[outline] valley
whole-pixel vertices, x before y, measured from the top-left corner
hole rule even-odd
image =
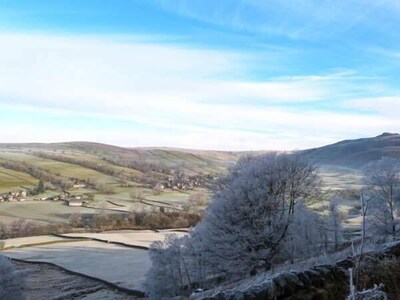
[[[103,280],[123,289],[143,293],[142,283],[150,265],[147,250],[153,241],[162,241],[169,234],[186,235],[189,222],[181,216],[203,214],[211,196],[211,188],[217,178],[226,174],[229,168],[244,155],[253,154],[249,152],[200,151],[176,149],[131,149],[99,144],[81,142],[56,144],[9,144],[0,146],[0,196],[4,197],[0,205],[0,222],[3,227],[13,227],[15,232],[7,231],[11,238],[5,239],[1,245],[3,255],[22,261],[51,263],[63,269]],[[323,159],[318,155],[310,157],[311,153],[320,153],[320,150],[306,150],[305,154],[319,165],[318,170],[322,180],[322,190],[329,194],[339,193],[338,209],[346,216],[343,224],[348,237],[357,236],[361,220],[358,208],[360,203],[354,196],[362,186],[362,167]],[[326,214],[329,202],[324,201],[313,207],[322,215]],[[173,221],[163,221],[162,215],[169,216]],[[44,185],[44,189],[38,193],[39,181]],[[22,237],[34,233],[34,237]],[[332,153],[337,148],[333,144]],[[363,167],[369,162],[364,160]],[[75,201],[77,206],[70,205]],[[148,221],[137,221],[144,218]]]

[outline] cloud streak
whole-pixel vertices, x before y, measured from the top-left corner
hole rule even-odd
[[[0,133],[0,141],[28,141],[93,140],[129,146],[166,146],[209,149],[242,150],[306,148],[332,142],[339,138],[399,129],[400,123],[394,118],[386,119],[384,111],[367,112],[355,101],[350,111],[338,112],[349,108],[347,99],[357,99],[373,91],[369,85],[370,77],[362,76],[351,70],[335,70],[329,73],[271,77],[257,80],[248,78],[244,75],[252,72],[254,56],[250,53],[221,50],[207,50],[197,47],[120,37],[32,35],[22,34],[0,34],[2,45],[0,52],[0,116],[12,110],[13,118],[8,118],[5,124],[0,123],[7,130]],[[80,119],[81,128],[55,128],[47,117],[51,114]],[[36,112],[43,122],[30,121],[28,125],[32,132],[27,132],[21,124],[21,120],[29,120],[29,110]],[[100,118],[107,124],[114,124],[113,128],[89,126],[89,118]],[[271,57],[283,57],[277,50],[271,49]]]

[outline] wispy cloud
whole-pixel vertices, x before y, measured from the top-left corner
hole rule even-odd
[[[0,1],[0,141],[29,141],[93,140],[129,146],[164,146],[227,149],[289,149],[316,146],[341,139],[375,135],[385,131],[400,131],[400,87],[399,82],[400,32],[393,29],[400,23],[400,8],[398,1],[351,0],[347,1],[303,0],[284,1],[244,0],[217,1],[211,0],[120,0],[117,5],[112,1],[72,1],[41,0],[21,3],[17,1]]]
[[[395,118],[386,118],[378,114],[372,116],[359,110],[341,112],[347,99],[359,98],[374,92],[370,87],[371,78],[359,74],[353,70],[334,70],[317,74],[270,77],[266,79],[257,79],[234,75],[252,73],[252,53],[224,50],[208,50],[180,44],[158,43],[151,39],[128,39],[119,37],[1,34],[2,47],[0,51],[0,115],[10,113],[14,116],[0,122],[4,129],[0,133],[0,141],[30,141],[93,140],[131,146],[166,146],[240,150],[251,149],[286,149],[303,148],[332,142],[340,138],[400,129],[400,122]],[[47,120],[52,115],[79,120],[80,127],[54,126],[54,120]],[[100,118],[105,125],[92,126],[89,118]],[[271,58],[279,55],[271,48]],[[29,119],[30,112],[35,112],[35,119]],[[27,121],[31,132],[27,134]]]
[[[396,4],[392,1],[353,0],[345,1],[304,0],[284,1],[274,0],[270,1],[256,0],[245,1],[239,0],[227,1],[181,0],[158,0],[157,3],[164,9],[185,17],[216,25],[230,27],[234,29],[283,36],[292,39],[324,39],[343,34],[350,31],[355,27],[368,27],[366,29],[382,32],[389,28],[382,22],[393,9]],[[393,14],[390,18],[394,18]]]

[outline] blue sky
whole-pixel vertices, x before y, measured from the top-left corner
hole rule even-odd
[[[101,1],[97,0],[46,0],[38,1],[0,0],[0,142],[50,142],[85,140],[109,143],[125,146],[162,146],[230,150],[252,150],[265,149],[288,150],[318,146],[344,139],[378,135],[383,132],[400,132],[400,30],[400,2],[392,0],[373,1],[363,0],[330,1],[318,0],[225,0],[150,1],[128,0]]]

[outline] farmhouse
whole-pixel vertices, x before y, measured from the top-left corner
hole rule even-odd
[[[84,184],[76,183],[78,184],[74,184],[73,187],[74,188],[81,189],[79,188],[84,188],[87,186]]]
[[[7,194],[0,195],[0,202],[9,202],[24,201],[26,200],[27,192],[24,190],[20,191],[16,191],[12,192],[5,193]]]
[[[69,199],[67,200],[68,206],[73,207],[81,207],[83,205],[83,201],[80,199],[72,198],[74,199]]]

